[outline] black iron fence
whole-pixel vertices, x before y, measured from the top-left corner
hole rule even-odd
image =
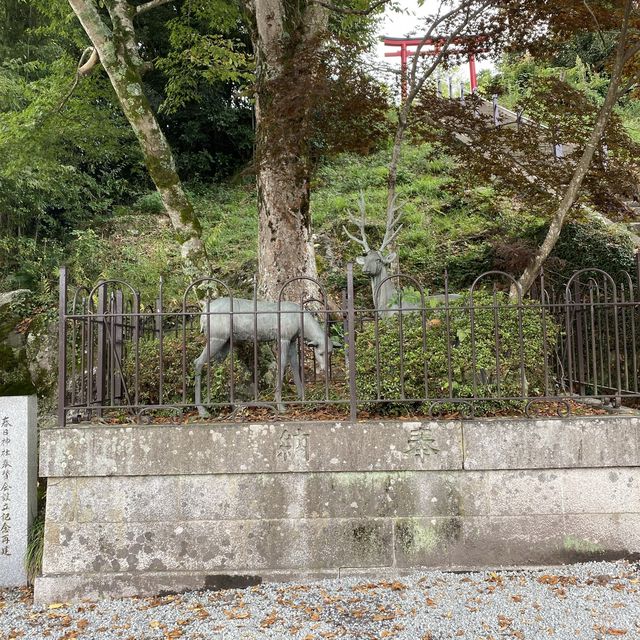
[[[564,416],[591,406],[591,412],[634,403],[639,397],[640,300],[637,274],[610,275],[599,269],[580,270],[560,286],[549,286],[543,273],[527,297],[507,294],[515,284],[510,275],[498,271],[481,274],[467,291],[451,293],[445,273],[443,294],[429,295],[415,279],[401,275],[391,276],[396,291],[393,308],[362,308],[355,303],[352,265],[347,266],[347,287],[339,303],[330,300],[320,282],[311,282],[312,296],[291,303],[289,292],[300,288],[297,278],[284,285],[278,300],[267,304],[253,296],[236,295],[224,283],[209,277],[190,284],[176,309],[164,302],[162,281],[155,301],[143,301],[135,289],[123,281],[111,280],[69,291],[64,267],[60,272],[59,424],[90,420],[177,420],[205,417],[229,419],[258,409],[300,419],[331,417],[349,419],[397,414],[466,417],[506,414]]]

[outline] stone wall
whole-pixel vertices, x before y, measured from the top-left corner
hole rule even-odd
[[[494,420],[430,422],[328,423],[111,427],[101,426],[41,430],[40,474],[48,478],[48,488],[43,576],[36,581],[36,599],[42,601],[113,595],[128,595],[255,584],[267,580],[333,577],[347,573],[378,574],[390,571],[398,573],[418,567],[467,568],[540,564],[631,556],[640,552],[640,419],[632,417],[600,417],[565,420]]]

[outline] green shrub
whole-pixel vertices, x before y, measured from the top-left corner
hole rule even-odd
[[[134,205],[134,208],[145,214],[160,214],[164,213],[164,205],[160,195],[156,190],[143,195],[138,198]]]
[[[375,322],[368,323],[358,335],[356,343],[356,369],[358,397],[365,402],[377,399],[437,399],[474,397],[474,358],[475,362],[475,396],[488,398],[522,396],[521,363],[525,363],[525,393],[530,396],[542,395],[544,391],[544,351],[551,364],[558,333],[557,324],[547,315],[543,326],[540,309],[530,302],[524,302],[520,312],[517,305],[509,305],[506,294],[496,293],[497,310],[492,309],[493,295],[476,291],[474,295],[474,318],[473,325],[475,350],[472,346],[472,327],[468,294],[452,302],[448,313],[442,306],[428,309],[424,318],[425,329],[423,349],[423,318],[420,312],[404,313],[402,319],[402,341],[400,341],[400,318],[398,314],[379,320],[378,339],[380,344],[379,373],[380,385],[378,390],[376,373]],[[432,403],[372,402],[369,406],[386,412],[398,408],[424,410]],[[521,407],[523,402],[489,401],[475,404],[476,413],[489,413],[513,406]],[[517,319],[522,314],[522,354]],[[450,344],[451,369],[447,364],[447,344]],[[404,373],[401,377],[401,343]],[[425,364],[428,384],[425,390]]]
[[[556,262],[554,271],[560,271],[567,279],[574,272],[580,269],[594,267],[600,268],[610,274],[616,281],[622,271],[626,271],[633,275],[635,271],[635,262],[634,247],[629,235],[620,230],[618,226],[608,226],[593,222],[589,224],[574,222],[569,222],[563,228],[552,255]]]
[[[138,385],[139,391],[139,404],[146,405],[156,405],[160,403],[159,390],[160,371],[159,340],[153,337],[146,337],[140,340],[138,349],[139,359]],[[182,351],[182,338],[181,334],[177,336],[170,334],[163,336],[163,391],[162,404],[182,403],[183,374]],[[200,353],[204,345],[204,337],[199,335],[188,336],[186,349],[187,367],[186,382],[188,393],[192,393],[194,386],[194,372],[193,361]],[[135,367],[136,361],[135,352],[131,345],[123,360],[123,370],[129,387],[133,390],[135,382]]]
[[[183,368],[182,335],[180,331],[179,335],[167,334],[163,337],[163,390],[162,405],[182,404],[183,400]],[[139,395],[138,404],[143,405],[160,405],[159,387],[160,373],[159,340],[154,337],[140,339],[139,346],[139,370],[138,375]],[[186,340],[186,375],[187,403],[194,402],[195,376],[194,361],[200,354],[205,345],[204,335],[188,329]],[[209,398],[211,403],[223,403],[229,400],[230,360],[228,356],[224,362],[212,365],[210,376],[210,394]],[[238,394],[251,380],[250,372],[240,359],[236,350],[234,361],[234,383]],[[135,379],[135,352],[131,347],[123,359],[123,369],[129,388],[133,391]],[[204,404],[208,402],[207,390],[207,364],[202,371],[202,396]]]

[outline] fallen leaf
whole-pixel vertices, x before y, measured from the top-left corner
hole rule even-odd
[[[396,617],[394,613],[381,613],[379,614],[375,614],[372,619],[375,621],[393,620]]]
[[[195,611],[196,616],[201,620],[205,619],[205,618],[209,617],[209,614],[207,610],[201,607]]]
[[[65,606],[65,603],[55,602],[48,605],[48,609],[52,610],[61,608]]]
[[[374,583],[363,583],[352,588],[353,591],[357,591],[364,592],[378,588],[379,585],[378,585]]]
[[[572,585],[577,585],[577,580],[575,576],[548,575],[546,574],[539,577],[537,581],[542,584],[555,585],[559,584],[563,586]]]
[[[245,610],[241,607],[234,607],[231,609],[223,611],[225,615],[229,619],[246,619],[250,617],[250,612]]]
[[[273,610],[270,614],[263,619],[260,624],[261,627],[266,628],[272,626],[277,620],[277,614],[275,610]]]
[[[487,581],[492,582],[499,586],[503,586],[504,585],[504,581],[503,577],[494,572],[491,572]]]
[[[499,615],[498,616],[498,624],[500,628],[500,629],[504,629],[509,626],[510,626],[513,620],[501,614]]]

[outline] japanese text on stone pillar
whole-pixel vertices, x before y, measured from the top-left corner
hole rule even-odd
[[[10,453],[11,435],[11,425],[6,415],[2,420],[0,427],[0,556],[11,556],[10,545],[11,521],[10,501],[11,479],[12,466]]]

